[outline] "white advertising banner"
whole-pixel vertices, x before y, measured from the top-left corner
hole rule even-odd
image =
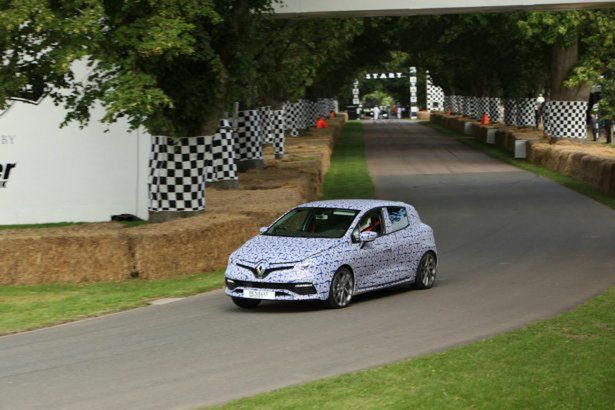
[[[0,225],[27,224],[61,222],[81,222],[108,221],[112,215],[125,213],[147,218],[148,201],[147,180],[149,154],[151,145],[150,136],[140,132],[128,133],[128,125],[124,120],[110,126],[97,122],[103,115],[103,107],[97,107],[93,110],[90,125],[82,130],[75,124],[60,129],[59,125],[63,120],[66,112],[60,107],[56,107],[49,98],[44,98],[38,105],[17,101],[0,116]]]

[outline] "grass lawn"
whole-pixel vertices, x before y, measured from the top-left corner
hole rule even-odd
[[[390,365],[320,380],[303,385],[294,386],[230,403],[222,408],[229,409],[280,409],[284,408],[303,409],[377,409],[384,408],[407,409],[507,408],[512,409],[545,408],[615,409],[615,304],[615,288],[611,288],[607,293],[591,300],[583,306],[554,318],[485,340],[443,352],[424,356]]]
[[[214,272],[161,280],[131,280],[115,283],[24,285],[0,285],[0,334],[6,334],[75,320],[142,306],[148,302],[157,298],[186,296],[211,290],[223,286],[223,270]]]
[[[615,210],[615,198],[604,194],[597,188],[577,179],[557,173],[544,167],[531,164],[523,159],[514,159],[509,152],[497,146],[485,143],[465,134],[455,131],[449,129],[439,125],[428,123],[424,124],[461,142],[485,153],[490,156],[517,167],[547,178],[564,186],[587,196]]]
[[[374,187],[368,171],[367,163],[365,157],[363,133],[363,127],[360,121],[349,121],[345,125],[339,138],[337,139],[331,161],[330,167],[324,179],[322,199],[355,198],[374,198]]]

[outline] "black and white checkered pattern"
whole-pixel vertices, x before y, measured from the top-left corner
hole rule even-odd
[[[149,165],[149,210],[154,211],[199,211],[205,209],[205,186],[206,182],[237,179],[234,152],[232,131],[227,121],[223,120],[219,132],[212,136],[203,136],[174,139],[164,136],[153,136]]]
[[[284,104],[283,108],[284,110],[284,124],[285,130],[288,130],[292,136],[297,136],[300,128],[298,122],[300,114],[299,105],[297,102],[293,103],[288,102]]]
[[[268,106],[264,107],[260,107],[258,110],[261,118],[262,124],[262,139],[264,144],[272,144],[274,138],[273,119],[273,115],[271,107]]]
[[[442,88],[433,84],[431,77],[428,74],[426,77],[426,106],[427,110],[444,110],[444,100],[445,96]]]
[[[310,123],[309,124],[310,116],[310,105],[308,100],[299,100],[299,111],[300,113],[298,126],[299,124],[299,129],[306,129],[309,127]]]
[[[337,101],[333,99],[327,98],[319,98],[318,101],[320,102],[321,106],[321,115],[329,116],[328,115],[328,113],[332,111],[337,113]]]
[[[235,141],[236,158],[238,161],[262,159],[262,155],[263,133],[261,116],[259,110],[247,110],[238,112],[237,127]]]
[[[516,125],[517,117],[517,104],[515,99],[506,99],[504,102],[504,124],[507,126],[512,126]]]
[[[452,99],[453,101],[453,96],[447,95],[445,95],[443,101],[443,111],[446,111],[451,110],[452,113],[453,104]]]
[[[487,101],[487,112],[489,116],[490,123],[497,123],[501,121],[503,109],[501,99],[496,97],[486,97]]]
[[[477,118],[477,97],[469,96],[461,96],[461,110],[463,115],[469,117],[473,118]]]
[[[489,108],[489,98],[487,97],[476,97],[475,102],[476,100],[476,115],[480,120],[484,114],[488,114]]]
[[[536,104],[535,99],[529,98],[522,98],[516,100],[516,118],[515,125],[519,127],[536,127],[536,122],[535,114]]]
[[[233,130],[228,120],[221,120],[221,126],[218,133],[213,136],[211,150],[206,150],[206,182],[213,182],[227,180],[237,180],[237,168],[235,160],[235,147]],[[211,151],[211,158],[207,155]]]
[[[150,201],[149,210],[154,211],[199,211],[205,209],[205,184],[206,180],[205,165],[205,152],[206,148],[205,137],[193,137],[174,140],[165,136],[153,136],[149,167],[149,195]]]
[[[547,101],[545,105],[544,121],[545,123],[545,132],[548,136],[563,138],[586,138],[587,134],[586,123],[587,102],[581,101]]]
[[[272,138],[273,138],[272,142],[274,147],[274,151],[276,156],[280,157],[284,155],[285,132],[284,119],[284,110],[271,110],[271,118],[270,120],[273,134]]]
[[[535,100],[531,98],[519,98],[515,99],[506,99],[504,103],[504,122],[506,126],[532,127],[536,125],[535,116]]]
[[[313,126],[315,126],[316,120],[322,115],[321,112],[321,107],[319,102],[315,101],[308,101],[308,115],[307,119],[308,127]]]

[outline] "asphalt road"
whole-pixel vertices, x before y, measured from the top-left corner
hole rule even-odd
[[[256,311],[239,311],[219,290],[170,304],[144,308],[104,317],[8,337],[0,338],[0,409],[61,408],[77,409],[118,408],[185,408],[217,403],[271,389],[390,362],[482,338],[550,316],[577,304],[615,284],[615,211],[536,175],[499,163],[420,124],[385,122],[366,123],[366,140],[369,165],[380,198],[404,200],[415,205],[424,220],[434,227],[440,251],[439,279],[434,289],[423,291],[386,291],[359,297],[349,309],[327,311],[314,304],[288,305],[265,304]]]

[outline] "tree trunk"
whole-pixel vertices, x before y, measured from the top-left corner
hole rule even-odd
[[[554,45],[553,49],[551,65],[550,96],[551,100],[562,101],[587,101],[591,90],[589,83],[584,83],[579,86],[573,87],[565,87],[563,83],[569,75],[573,67],[578,63],[579,55],[578,34],[572,44],[568,47],[560,43]]]

